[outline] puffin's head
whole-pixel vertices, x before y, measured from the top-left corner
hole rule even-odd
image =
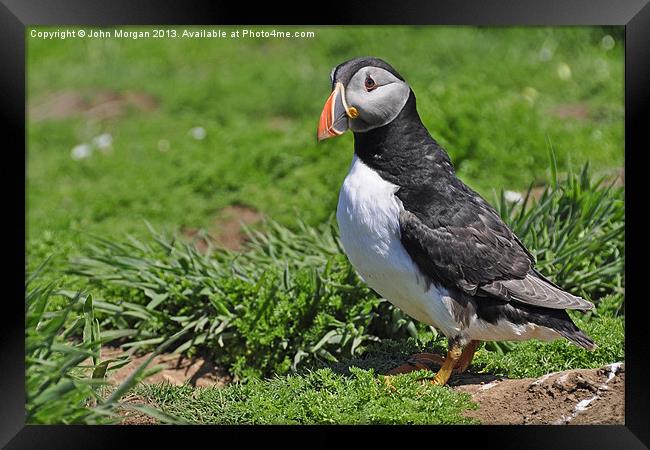
[[[408,100],[410,93],[410,88],[398,72],[381,59],[370,57],[351,59],[333,69],[330,75],[332,83],[332,93],[326,102],[320,118],[317,137],[319,141],[340,135],[345,132],[348,128],[355,132],[364,132],[387,124],[396,118]]]

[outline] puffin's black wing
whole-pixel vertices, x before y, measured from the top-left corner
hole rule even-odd
[[[402,244],[421,270],[433,279],[449,286],[454,286],[474,296],[492,296],[503,300],[556,309],[589,309],[594,306],[585,300],[563,291],[540,274],[533,268],[534,258],[501,219],[495,210],[477,194],[458,181],[445,190],[433,189],[414,191],[402,190],[397,194],[404,206],[399,218]]]

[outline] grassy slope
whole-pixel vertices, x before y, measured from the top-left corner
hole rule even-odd
[[[394,393],[377,387],[372,373],[356,371],[355,367],[383,374],[402,363],[407,356],[420,351],[445,352],[445,340],[419,325],[418,339],[404,339],[404,328],[409,329],[408,322],[398,311],[383,308],[353,275],[327,230],[304,230],[294,235],[276,225],[274,235],[260,235],[248,252],[237,256],[237,281],[233,280],[228,255],[213,254],[210,258],[158,236],[159,250],[141,242],[122,243],[107,241],[87,250],[89,256],[75,261],[74,268],[95,280],[110,299],[129,299],[104,319],[122,321],[128,312],[137,313],[125,327],[151,331],[160,339],[182,327],[193,326],[194,332],[182,338],[195,351],[208,353],[235,374],[248,378],[249,385],[194,390],[189,387],[147,386],[138,389],[139,396],[184,420],[215,423],[328,423],[335,422],[442,423],[462,420],[457,409],[469,407],[462,396],[438,398],[425,395],[412,402],[413,390],[422,391],[409,376]],[[561,243],[549,237],[559,224],[577,248],[569,248],[571,272],[554,272],[556,282],[585,289],[585,296],[597,302],[597,310],[585,315],[573,313],[574,320],[600,347],[591,353],[564,340],[548,343],[534,341],[496,345],[489,343],[477,353],[472,369],[510,377],[531,377],[572,368],[594,368],[624,359],[624,317],[620,315],[622,295],[599,296],[620,290],[622,234],[609,235],[608,229],[619,229],[623,222],[622,191],[613,192],[590,184],[567,182],[554,189],[553,197],[531,208],[513,224],[525,241],[535,234],[537,246],[546,250],[540,254],[539,266],[548,267],[549,259],[566,252]],[[298,354],[302,354],[297,373],[276,378],[280,374],[286,374]],[[594,224],[579,219],[585,215],[600,217]],[[309,371],[321,367],[334,371],[338,377],[325,370],[314,374]],[[315,273],[300,271],[311,267],[328,269]],[[270,380],[260,381],[259,375],[271,376]],[[604,244],[614,244],[613,254]],[[121,296],[119,286],[129,287]],[[148,306],[146,312],[133,302]],[[339,362],[327,362],[336,354]],[[349,408],[360,413],[350,417]],[[442,401],[443,407],[429,410]],[[333,389],[321,389],[321,382]]]
[[[150,346],[152,337],[161,340],[187,327],[192,327],[192,332],[184,338],[180,348],[202,352],[239,377],[283,375],[292,368],[302,368],[316,360],[333,360],[363,355],[368,343],[417,335],[418,326],[402,313],[377,297],[358,277],[341,250],[334,224],[325,224],[317,229],[306,227],[295,233],[276,223],[268,223],[268,232],[255,234],[242,254],[216,250],[207,256],[172,236],[154,234],[142,240],[99,239],[83,251],[83,256],[71,260],[70,271],[92,281],[92,291],[109,301],[97,305],[102,314],[102,327],[138,329],[137,341]],[[545,251],[538,253],[537,266],[558,284],[595,302],[601,314],[618,315],[622,306],[624,231],[623,191],[590,183],[587,172],[545,191],[538,203],[512,210],[505,204],[501,212],[524,243]],[[585,352],[577,359],[560,351],[567,362],[607,361],[620,355],[600,351],[587,357]],[[613,348],[622,351],[622,334],[614,334]],[[420,331],[427,329],[420,323]]]
[[[393,27],[385,28],[315,28],[317,38],[293,41],[271,40],[28,41],[28,88],[30,103],[37,104],[51,92],[76,89],[88,94],[97,89],[144,91],[157,99],[160,107],[150,114],[133,111],[117,119],[91,122],[79,117],[28,123],[28,260],[31,268],[53,250],[63,257],[88,239],[80,230],[112,238],[127,232],[144,235],[143,218],[159,227],[208,226],[218,208],[235,203],[249,204],[291,228],[296,225],[296,210],[309,225],[322,222],[335,208],[337,192],[349,164],[352,137],[348,135],[316,146],[314,126],[329,89],[327,75],[331,67],[346,59],[364,54],[384,57],[412,83],[424,123],[449,152],[462,178],[491,200],[493,189],[523,190],[530,182],[545,179],[549,142],[554,147],[561,170],[589,159],[596,171],[622,165],[623,108],[622,95],[622,42],[618,36],[614,48],[606,51],[600,43],[606,31],[599,29],[562,28],[500,29]],[[423,390],[406,376],[402,392],[419,394],[432,403],[395,399],[372,383],[365,372],[346,378],[326,371],[280,381],[259,382],[254,388],[234,387],[226,392],[192,392],[187,388],[151,387],[150,398],[161,405],[167,397],[184,406],[195,396],[206,401],[178,411],[170,400],[170,411],[217,422],[268,421],[311,423],[390,421],[398,411],[401,423],[459,421],[458,411],[468,406],[467,400],[436,389]],[[523,343],[504,356],[488,352],[478,353],[477,366],[516,376],[533,376],[538,372],[582,363],[560,344],[558,361],[540,361],[540,344]],[[70,159],[71,148],[105,131],[114,135],[113,151],[78,162]],[[562,118],[552,113],[555,107],[582,104],[589,110],[589,119]],[[622,318],[613,324],[615,345],[602,350],[604,359],[618,358],[622,334]],[[200,142],[189,137],[188,129],[202,125],[208,136]],[[315,381],[329,380],[330,390],[309,391]],[[571,77],[563,80],[557,75],[565,63],[570,67]],[[217,408],[200,413],[215,397],[223,399]],[[161,138],[170,142],[170,150],[163,153],[157,149]],[[268,402],[270,396],[286,407],[281,411]],[[246,405],[256,405],[257,416],[250,416]],[[451,405],[434,412],[431,405]],[[332,398],[343,398],[340,410]]]
[[[354,358],[323,368],[261,381],[254,380],[244,385],[237,384],[224,388],[193,388],[189,386],[153,385],[141,385],[136,390],[137,394],[166,413],[191,423],[246,424],[327,424],[372,423],[395,424],[455,424],[472,423],[460,413],[476,407],[466,395],[418,381],[422,378],[431,378],[433,373],[422,371],[391,378],[392,389],[383,384],[382,378],[377,376],[398,365],[409,355],[425,349],[441,352],[444,348],[441,340],[426,343],[409,341],[386,341],[374,348],[364,358]],[[515,378],[538,377],[547,373],[579,367],[595,368],[624,359],[622,343],[624,339],[623,318],[603,316],[600,320],[587,322],[577,319],[579,325],[599,343],[599,349],[593,354],[561,340],[551,343],[532,341],[515,344],[513,349],[504,355],[479,348],[471,370]]]
[[[157,99],[160,107],[152,114],[135,111],[116,119],[92,122],[80,117],[29,123],[28,182],[28,239],[32,266],[51,249],[63,251],[86,239],[80,230],[113,236],[127,231],[139,234],[145,230],[142,220],[176,229],[182,225],[207,226],[217,210],[231,203],[247,203],[286,225],[295,226],[296,211],[309,224],[321,223],[335,208],[338,189],[350,163],[352,135],[317,145],[314,138],[316,122],[329,89],[328,75],[331,67],[346,59],[367,54],[383,57],[407,77],[418,97],[418,107],[426,125],[451,154],[461,177],[491,200],[493,189],[522,189],[545,175],[549,141],[555,147],[561,171],[570,159],[576,166],[589,158],[596,170],[622,165],[622,41],[607,51],[601,45],[603,29],[560,28],[498,29],[402,27],[344,29],[315,27],[317,38],[294,40],[80,40],[52,41],[28,40],[28,90],[30,103],[37,104],[51,92],[77,89],[89,95],[96,89],[146,92]],[[105,131],[114,135],[112,154],[97,153],[81,162],[70,159],[71,148]],[[589,108],[590,120],[564,119],[549,112],[555,107],[580,103]],[[200,142],[188,136],[189,128],[203,126],[208,136]],[[557,69],[562,64],[570,65],[571,79],[560,80]],[[164,153],[157,149],[161,138],[170,142],[170,150]],[[539,54],[553,55],[547,62]]]
[[[194,389],[189,386],[176,387],[169,385],[143,385],[138,388],[137,393],[166,412],[190,423],[213,424],[460,424],[473,422],[461,415],[463,410],[475,407],[468,395],[456,393],[446,388],[416,381],[419,372],[395,378],[389,387],[371,371],[353,368],[348,377],[337,374],[328,369],[320,369],[305,375],[293,375],[275,378],[267,381],[253,381],[244,385],[234,385],[224,389],[214,388]]]

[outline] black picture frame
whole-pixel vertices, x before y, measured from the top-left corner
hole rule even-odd
[[[346,444],[352,439],[385,438],[389,433],[407,445],[421,437],[426,445],[437,446],[449,441],[456,447],[470,439],[499,448],[611,448],[620,449],[646,448],[650,443],[649,346],[644,343],[646,300],[642,295],[644,280],[639,277],[646,259],[639,239],[643,231],[644,197],[642,191],[643,153],[648,151],[647,119],[650,108],[650,7],[647,0],[515,0],[484,0],[395,2],[375,1],[369,3],[333,2],[329,4],[297,5],[220,3],[205,1],[174,1],[20,0],[0,0],[0,69],[1,124],[5,127],[4,156],[12,158],[2,166],[6,201],[15,201],[15,208],[5,215],[5,224],[10,226],[11,234],[4,234],[9,251],[9,284],[24,295],[26,183],[25,82],[26,27],[37,25],[67,25],[226,24],[356,24],[482,25],[489,26],[522,25],[625,25],[625,92],[626,260],[626,385],[624,426],[529,426],[345,427],[157,427],[153,433],[151,426],[47,426],[25,425],[24,307],[17,301],[21,294],[12,292],[6,294],[0,357],[2,395],[0,429],[0,443],[11,449],[55,448],[116,448],[135,446],[136,439],[144,438],[148,445],[171,444],[176,436],[187,446],[201,437],[213,440],[215,446],[230,437],[238,437],[238,446],[259,438],[259,433],[293,433],[299,443],[303,436],[311,446],[316,433],[330,436],[329,445],[340,445],[332,433],[346,433]],[[306,8],[302,15],[289,16],[287,11],[297,12],[299,6]]]

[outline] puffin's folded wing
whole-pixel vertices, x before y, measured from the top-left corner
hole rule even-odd
[[[486,209],[477,214],[455,215],[456,222],[435,227],[429,226],[408,210],[403,210],[400,217],[401,242],[422,272],[445,284],[454,286],[471,295],[496,297],[506,301],[511,301],[555,309],[590,309],[594,306],[590,302],[563,291],[538,273],[533,267],[533,258],[517,238],[493,212]],[[463,222],[458,218],[466,217]]]
[[[585,310],[592,309],[594,305],[581,297],[575,296],[558,288],[533,274],[529,273],[525,278],[520,280],[514,279],[494,282],[480,287],[479,293],[484,292],[501,298],[531,305],[554,309],[572,309]]]
[[[413,213],[404,208],[399,217],[402,244],[421,270],[434,279],[449,285],[454,285],[466,292],[474,295],[480,286],[503,280],[524,279],[532,268],[533,261],[528,252],[521,246],[512,232],[490,210],[455,215],[453,220],[433,226],[428,226]]]

